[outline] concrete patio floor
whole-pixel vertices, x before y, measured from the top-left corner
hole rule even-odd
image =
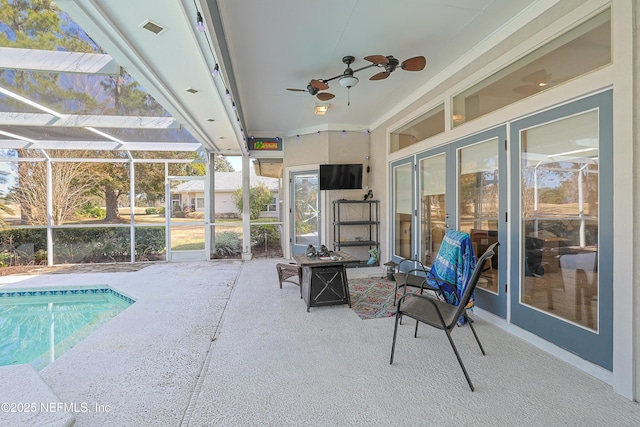
[[[452,335],[477,390],[471,393],[443,332],[422,326],[415,340],[412,322],[400,326],[395,364],[388,365],[394,318],[362,320],[346,305],[314,308],[308,313],[297,286],[287,283],[280,290],[274,266],[281,259],[258,259],[250,261],[224,261],[189,263],[157,263],[137,271],[82,274],[49,274],[0,277],[0,288],[107,284],[138,301],[39,373],[41,387],[48,387],[59,402],[86,403],[90,410],[70,413],[77,426],[298,426],[393,425],[406,426],[478,424],[493,425],[599,425],[640,426],[640,405],[615,394],[610,386],[478,317],[475,326],[488,355],[482,356],[468,327],[457,328]],[[64,425],[70,421],[37,413],[36,423],[16,413],[0,413],[0,425]],[[51,399],[48,394],[26,391],[13,396],[5,382],[0,397],[24,400]],[[349,276],[383,275],[381,268],[348,269]],[[0,379],[8,376],[15,367],[0,367]]]

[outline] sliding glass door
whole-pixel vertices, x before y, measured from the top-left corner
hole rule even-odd
[[[478,285],[475,299],[478,306],[505,319],[507,314],[506,281],[506,250],[507,245],[506,190],[506,127],[502,126],[457,141],[451,145],[455,166],[451,165],[456,175],[456,201],[455,206],[456,220],[456,229],[470,234],[474,251],[477,257],[481,256],[492,243],[499,242],[500,246],[492,259],[485,267]]]
[[[392,209],[393,259],[397,262],[405,258],[418,259],[427,266],[433,263],[447,229],[461,230],[470,233],[476,255],[481,255],[491,243],[498,241],[506,248],[506,185],[500,185],[500,177],[505,176],[506,162],[506,127],[502,126],[425,152],[393,163],[391,167]],[[476,301],[479,306],[501,317],[506,317],[506,288],[498,284],[506,283],[505,252],[500,250],[483,272],[476,295]]]
[[[512,164],[517,165],[511,174],[515,187],[512,210],[519,214],[511,224],[513,237],[512,258],[519,261],[512,270],[511,282],[518,284],[512,295],[512,322],[607,369],[612,370],[612,244],[612,93],[606,92],[514,122],[511,128]]]
[[[391,206],[393,222],[392,229],[392,259],[398,263],[403,259],[416,259],[415,240],[416,242],[415,229],[416,231],[414,192],[414,166],[413,157],[392,163],[391,170],[392,201]]]
[[[291,205],[290,214],[292,254],[304,253],[309,244],[317,248],[320,244],[321,232],[319,189],[319,181],[318,170],[292,172],[290,175],[290,195]]]

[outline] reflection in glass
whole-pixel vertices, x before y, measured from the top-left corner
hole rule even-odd
[[[294,211],[295,240],[293,244],[305,246],[310,245],[319,246],[318,217],[319,212],[318,199],[318,176],[315,172],[314,174],[305,174],[295,175],[293,182],[294,188]]]
[[[394,168],[394,231],[395,229],[394,254],[397,256],[408,259],[414,258],[411,256],[412,240],[412,226],[411,222],[412,210],[412,164],[408,163]]]
[[[522,156],[521,161],[523,256],[521,263],[522,278],[521,302],[593,330],[598,330],[598,273],[597,269],[598,237],[598,180],[599,162],[598,111],[592,111],[523,131],[521,135]]]
[[[499,211],[498,138],[494,139],[460,149],[458,154],[459,170],[459,203],[458,212],[459,230],[470,233],[474,250],[477,257],[484,253],[489,246],[498,240],[498,217]],[[494,256],[485,266],[485,269],[477,287],[496,293],[498,292],[498,257]]]
[[[445,128],[444,103],[431,110],[407,124],[398,129],[390,133],[390,153],[394,152],[436,135],[444,132]]]
[[[420,258],[425,265],[431,265],[433,262],[441,244],[446,230],[445,222],[446,210],[446,157],[444,153],[428,158],[420,160],[420,189],[421,211],[421,221]]]
[[[606,10],[596,16],[548,43],[459,94],[453,97],[453,108],[452,121],[454,127],[573,79],[610,64],[612,56],[611,43],[611,21],[610,10]]]

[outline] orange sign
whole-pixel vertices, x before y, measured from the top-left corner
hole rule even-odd
[[[256,140],[258,141],[254,141],[253,148],[255,150],[277,150],[279,149],[278,142],[276,141],[264,141]]]

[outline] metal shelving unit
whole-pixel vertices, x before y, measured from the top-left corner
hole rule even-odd
[[[342,200],[333,200],[334,251],[341,251],[346,247],[368,247],[368,250],[379,247],[379,200]],[[353,266],[378,266],[379,262],[372,264],[367,264],[368,257]]]

